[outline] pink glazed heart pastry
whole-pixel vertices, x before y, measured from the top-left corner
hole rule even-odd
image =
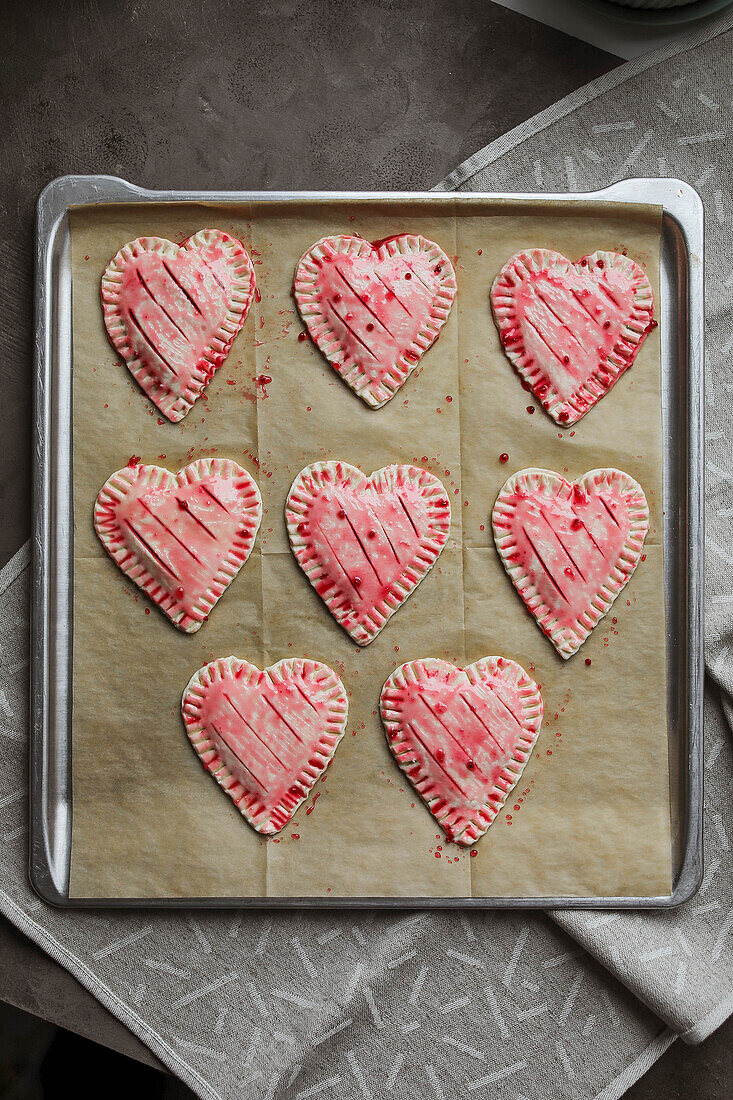
[[[343,380],[371,407],[379,408],[391,399],[415,369],[427,349],[433,344],[447,319],[456,293],[456,276],[450,260],[438,245],[420,236],[404,234],[372,244],[358,236],[335,236],[322,238],[302,256],[295,273],[294,296],[302,318],[314,342]]]
[[[392,465],[367,476],[349,464],[338,461],[323,461],[304,468],[292,484],[286,504],[286,519],[291,548],[301,568],[338,623],[363,647],[369,644],[432,568],[447,540],[450,529],[450,503],[442,482],[426,470],[407,465]]]
[[[539,733],[544,707],[538,686],[517,663],[502,657],[487,657],[463,669],[441,660],[430,658],[408,662],[399,667],[384,684],[380,700],[381,715],[390,748],[398,764],[451,841],[469,847],[485,833],[520,778]]]
[[[194,673],[182,697],[182,715],[188,737],[202,762],[255,830],[264,835],[274,835],[287,824],[331,761],[344,734],[348,712],[347,696],[342,681],[327,665],[308,659],[286,659],[262,671],[245,661],[233,656],[213,661]]]
[[[146,394],[169,420],[177,423],[185,417],[227,355],[246,319],[255,291],[254,267],[241,241],[216,229],[202,229],[180,246],[168,240],[154,237],[139,238],[125,245],[110,262],[102,278],[101,293],[105,325],[112,344]]]
[[[545,409],[558,424],[565,426],[576,423],[606,394],[633,363],[653,323],[653,293],[648,279],[641,267],[624,254],[602,251],[583,257],[576,265],[559,253],[545,249],[534,249],[514,255],[497,275],[491,290],[492,309],[505,353]]]
[[[128,466],[112,474],[100,492],[94,508],[94,527],[105,548],[122,571],[150,597],[179,629],[191,633],[198,630],[251,553],[260,523],[262,508],[260,494],[254,479],[233,460],[208,458],[192,463],[176,474],[155,465]]]
[[[611,606],[637,568],[649,526],[648,504],[641,486],[625,472],[610,468],[591,470],[573,484],[555,472],[538,469],[524,469],[508,479],[497,497],[492,516],[494,538],[502,563],[525,604],[563,659],[573,656]]]

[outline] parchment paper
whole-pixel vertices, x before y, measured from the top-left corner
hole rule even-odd
[[[660,356],[658,332],[650,334],[633,368],[575,429],[561,431],[526,393],[502,352],[490,313],[488,292],[495,273],[516,250],[537,245],[554,248],[574,259],[598,249],[626,250],[645,267],[658,297],[660,208],[601,204],[532,207],[441,196],[436,202],[277,205],[136,204],[80,208],[72,212],[74,363],[74,652],[72,897],[664,895],[671,887],[663,587]],[[377,713],[380,688],[397,663],[430,655],[465,664],[491,653],[520,661],[541,684],[546,714],[536,751],[504,811],[471,854],[447,841],[392,760]],[[307,463],[334,456],[370,471],[388,463],[415,462],[442,478],[453,505],[452,537],[434,569],[370,647],[362,651],[338,627],[299,569],[288,547],[282,508],[293,476]],[[278,840],[261,840],[204,770],[187,741],[180,718],[180,693],[198,666],[231,652],[262,667],[288,656],[305,655],[328,662],[345,680],[350,706],[347,734],[322,782]],[[547,466],[573,477],[600,465],[618,465],[642,483],[651,507],[651,527],[642,564],[609,615],[573,659],[564,663],[538,629],[504,573],[491,538],[490,510],[508,474],[526,466]],[[146,399],[107,341],[99,300],[100,274],[121,244],[146,233],[181,241],[205,225],[232,231],[251,249],[261,294],[222,369],[183,423],[171,426]],[[175,470],[202,455],[230,456],[251,471],[263,492],[264,520],[251,558],[198,634],[182,635],[116,568],[93,533],[92,508],[98,489],[132,454]],[[352,231],[374,240],[400,231],[424,233],[454,257],[460,289],[449,322],[410,380],[385,408],[373,412],[343,384],[302,331],[291,295],[294,267],[304,249],[325,234]]]

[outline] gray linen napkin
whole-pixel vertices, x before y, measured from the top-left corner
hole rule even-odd
[[[65,912],[48,907],[31,892],[26,875],[29,551],[26,545],[0,575],[3,612],[0,629],[0,740],[4,749],[0,786],[0,910],[68,969],[202,1097],[303,1100],[309,1097],[424,1098],[495,1092],[521,1100],[563,1097],[616,1100],[679,1034],[693,1042],[705,1037],[733,1008],[733,891],[730,880],[733,667],[730,524],[733,513],[733,467],[726,435],[733,379],[728,363],[733,344],[733,257],[730,229],[733,210],[726,186],[731,164],[724,138],[731,133],[733,18],[729,16],[673,48],[631,63],[569,97],[467,161],[440,186],[470,189],[592,189],[628,175],[670,174],[688,179],[702,192],[708,211],[708,628],[706,722],[706,875],[700,894],[677,913],[552,913],[380,913]]]

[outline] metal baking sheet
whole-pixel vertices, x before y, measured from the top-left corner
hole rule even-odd
[[[600,192],[571,194],[230,192],[150,191],[111,176],[64,176],[50,183],[38,201],[35,329],[34,498],[33,584],[31,618],[31,762],[30,879],[42,899],[59,906],[266,907],[318,906],[325,907],[616,908],[673,907],[692,897],[702,878],[703,530],[703,210],[698,194],[686,183],[670,179],[623,180]],[[72,379],[71,260],[69,208],[81,204],[125,202],[288,203],[306,199],[403,201],[417,199],[458,204],[489,199],[577,204],[592,201],[657,204],[663,207],[660,312],[662,378],[665,586],[667,634],[667,683],[673,883],[671,895],[654,897],[308,898],[69,899],[72,811],[71,738],[71,699],[73,638]]]

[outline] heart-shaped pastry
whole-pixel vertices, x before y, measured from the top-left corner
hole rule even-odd
[[[291,548],[301,568],[336,620],[361,647],[369,644],[432,568],[446,542],[450,529],[450,504],[444,485],[430,472],[410,465],[394,465],[378,470],[369,477],[347,463],[332,460],[312,464],[299,473],[291,487],[286,504],[286,519]]]
[[[496,276],[491,291],[492,308],[505,353],[545,409],[558,424],[566,426],[577,422],[601,399],[632,364],[653,324],[653,288],[641,267],[625,255],[600,250],[575,264],[557,252],[538,248],[514,255]]]
[[[348,712],[347,694],[339,677],[326,665],[310,659],[286,659],[262,671],[243,660],[231,656],[208,663],[193,675],[182,696],[182,715],[188,737],[204,765],[230,797],[251,826],[261,834],[274,835],[286,825],[330,763],[345,730]]]
[[[94,509],[94,524],[98,536],[114,561],[159,607],[178,628],[190,634],[198,630],[251,553],[261,519],[262,508],[259,490],[253,478],[241,467],[229,459],[207,458],[194,462],[176,474],[155,465],[130,465],[114,473],[100,491]]]
[[[438,245],[420,236],[403,234],[373,244],[357,236],[332,236],[321,239],[302,256],[296,271],[294,289],[296,304],[313,340],[342,379],[370,406],[377,409],[390,400],[413,372],[426,350],[432,345],[448,317],[456,292],[456,276],[450,260]]]
[[[630,475],[613,468],[591,470],[573,484],[555,472],[539,469],[524,469],[509,478],[499,493],[492,514],[494,538],[501,560],[520,596],[562,658],[572,657],[610,607],[637,568],[649,524],[649,508],[642,488]]]
[[[538,736],[542,720],[543,704],[539,688],[520,665],[503,657],[487,657],[463,669],[436,658],[411,661],[397,668],[385,683],[380,697],[380,710],[390,748],[398,764],[452,842],[468,846],[476,842],[487,830],[522,774]]]
[[[216,229],[202,229],[180,246],[168,240],[154,237],[139,238],[125,245],[110,262],[102,278],[101,293],[105,324],[110,340],[143,390],[166,417],[174,423],[183,419],[225,359],[248,314],[255,290],[255,276],[252,262],[241,241]]]

